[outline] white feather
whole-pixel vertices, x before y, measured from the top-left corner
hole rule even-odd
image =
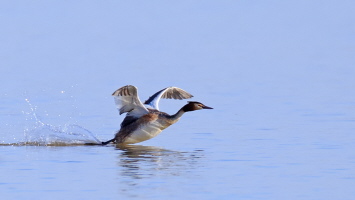
[[[125,139],[124,143],[129,144],[131,144],[141,142],[152,138],[155,137],[162,132],[164,126],[160,123],[157,121],[153,121],[155,122],[149,123],[147,124],[142,126],[132,133]]]
[[[159,110],[159,106],[158,105],[161,98],[170,99],[180,99],[178,100],[187,99],[192,97],[194,96],[184,90],[176,87],[168,87],[159,91],[152,95],[149,99],[145,101],[145,104],[148,105],[157,110]]]
[[[121,114],[128,112],[127,116],[132,116],[138,118],[144,115],[149,113],[148,109],[143,105],[138,96],[137,88],[135,86],[127,85],[115,91],[113,94],[116,106],[120,113]]]

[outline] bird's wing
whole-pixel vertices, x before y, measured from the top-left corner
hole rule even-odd
[[[146,108],[145,107],[139,99],[137,89],[136,87],[131,85],[127,85],[127,86],[122,87],[115,91],[112,95],[113,96],[114,96],[115,103],[121,115],[122,114],[127,112],[127,116],[138,118],[144,115],[149,113],[148,109]]]
[[[187,99],[192,97],[194,96],[184,90],[176,87],[168,87],[159,91],[153,95],[147,100],[143,103],[152,106],[154,109],[159,110],[158,104],[161,98],[170,99],[180,99],[178,100]]]

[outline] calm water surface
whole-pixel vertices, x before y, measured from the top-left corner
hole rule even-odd
[[[90,146],[76,145],[81,141],[94,141],[95,137],[109,139],[118,125],[112,127],[111,133],[93,134],[81,126],[70,129],[63,126],[62,121],[57,121],[56,127],[39,125],[31,112],[23,114],[25,125],[19,128],[24,129],[21,134],[7,133],[12,136],[16,135],[24,141],[44,143],[35,144],[0,147],[1,155],[0,159],[2,175],[0,185],[4,196],[9,199],[47,197],[54,195],[58,199],[65,198],[92,199],[96,198],[109,199],[121,198],[144,199],[175,199],[188,198],[211,199],[350,199],[355,194],[353,188],[355,181],[355,155],[353,145],[354,120],[348,118],[349,114],[344,109],[337,114],[320,114],[300,110],[297,106],[286,104],[273,113],[257,108],[256,110],[242,107],[231,111],[228,105],[213,105],[215,110],[187,113],[177,124],[166,130],[158,137],[149,141],[119,149],[114,146]],[[63,143],[52,146],[42,146],[58,140]],[[73,140],[72,131],[79,133]],[[280,117],[272,117],[280,115],[288,110],[287,114]],[[82,116],[79,120],[93,120]],[[255,113],[255,118],[247,117]],[[114,120],[119,121],[118,113]],[[213,102],[213,95],[208,102]],[[38,109],[36,114],[42,113]],[[344,107],[336,104],[335,107]],[[10,117],[20,117],[16,115]]]
[[[355,97],[354,92],[355,78],[354,1],[272,1],[191,1],[167,2],[149,1],[77,1],[73,2],[53,1],[37,1],[25,2],[5,1],[1,3],[0,90],[0,199],[232,199],[250,200],[263,199],[352,200],[355,196]],[[112,92],[128,83],[139,87],[139,95],[143,101],[157,91],[168,86],[178,86],[195,95],[192,100],[199,101],[215,109],[186,113],[179,122],[165,130],[156,138],[121,149],[111,146],[83,146],[85,142],[105,141],[112,138],[124,117],[118,114],[111,96]],[[186,101],[162,100],[159,106],[162,110],[173,115]]]

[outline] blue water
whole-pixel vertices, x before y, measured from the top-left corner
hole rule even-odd
[[[353,199],[355,180],[355,97],[354,93],[355,77],[354,3],[350,1],[328,1],[182,1],[176,2],[142,1],[132,2],[116,1],[97,2],[93,1],[59,2],[40,1],[19,3],[7,1],[1,2],[0,75],[0,128],[0,193],[2,199],[64,199],[268,199]],[[157,91],[168,86],[179,86],[194,95],[193,100],[199,101],[215,109],[186,113],[179,122],[165,130],[156,138],[124,148],[112,146],[84,146],[84,142],[97,142],[111,139],[123,119],[116,110],[111,94],[118,88],[128,84],[138,86],[140,99],[144,100]],[[159,106],[162,111],[174,114],[186,101],[162,100]]]

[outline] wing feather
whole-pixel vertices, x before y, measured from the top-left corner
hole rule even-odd
[[[176,87],[168,87],[159,91],[154,94],[147,100],[143,103],[151,106],[155,109],[159,110],[158,104],[161,98],[168,99],[179,99],[179,100],[191,98],[194,96],[184,90]]]
[[[138,96],[137,88],[136,87],[131,85],[127,85],[127,86],[122,87],[115,91],[112,95],[113,96],[114,96],[115,103],[121,115],[122,114],[128,112],[127,116],[131,116],[135,118],[138,118],[144,115],[149,113],[149,111],[145,107],[140,100]]]

